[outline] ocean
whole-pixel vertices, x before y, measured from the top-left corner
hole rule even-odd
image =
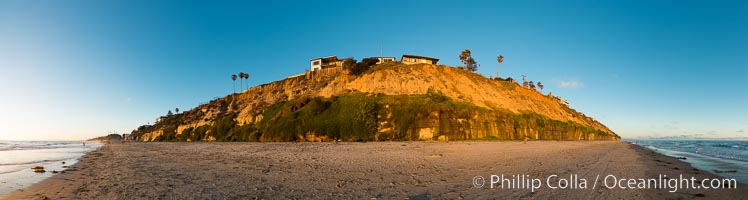
[[[0,141],[0,195],[12,192],[29,186],[53,175],[52,170],[61,171],[66,167],[77,163],[78,159],[87,152],[94,150],[102,146],[102,144],[95,142],[85,142],[85,147],[83,141]],[[35,173],[31,168],[35,166],[43,166],[47,172],[45,173]]]
[[[684,161],[701,170],[706,171],[728,178],[733,178],[742,183],[748,184],[748,141],[744,140],[643,140],[627,139],[626,141],[654,150],[659,153],[673,157],[686,157]]]

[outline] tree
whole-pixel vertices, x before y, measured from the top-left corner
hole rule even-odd
[[[354,59],[345,59],[342,64],[342,68],[345,69],[351,70],[354,66],[355,67],[357,61]]]
[[[500,73],[500,65],[503,61],[503,57],[504,59],[503,55],[499,55],[497,58],[498,66],[497,76],[495,77],[499,78],[500,76],[499,77]]]
[[[526,77],[525,75],[521,75],[522,77],[523,84],[522,82],[523,87],[527,88],[529,85],[530,84],[526,81]]]
[[[244,88],[248,89],[248,81],[249,75],[248,73],[244,73],[244,74],[243,78],[245,79],[244,83],[245,81],[246,87]]]
[[[239,72],[239,76],[238,74],[240,81],[240,94],[243,90],[243,72]]]
[[[240,83],[240,87],[242,92],[244,91],[243,86],[244,86],[243,81],[245,74],[244,72],[240,72],[239,75]]]
[[[477,63],[472,57],[469,57],[466,61],[466,69],[475,72],[473,71],[477,71],[479,65]]]
[[[250,76],[246,73],[242,72],[242,77],[240,78],[245,79]],[[244,90],[242,90],[243,93],[245,89],[246,90],[249,88],[244,87]],[[245,80],[244,82],[246,82]]]
[[[537,85],[539,87],[541,94],[544,87],[542,83],[540,82],[538,82]]]
[[[231,77],[233,84],[233,90],[234,92],[232,93],[236,93],[235,90],[235,80],[237,79],[237,75],[236,74],[232,74]]]
[[[477,71],[478,66],[479,66],[475,60],[473,59],[471,55],[471,51],[469,49],[465,49],[460,53],[459,57],[463,65],[463,66],[460,68],[465,69],[472,71]]]
[[[468,49],[466,49],[462,51],[459,56],[460,61],[463,63],[463,68],[468,67],[466,66],[468,58],[471,58],[471,51]]]
[[[175,108],[175,111],[178,115],[179,111],[179,108]]]
[[[536,87],[534,83],[532,82],[534,81],[530,81],[529,84],[530,89],[535,90]]]
[[[368,70],[371,66],[375,65],[378,61],[378,59],[376,58],[365,58],[360,62],[355,64],[353,67],[350,71],[350,73],[354,75],[358,75],[362,74]]]
[[[171,110],[170,109],[167,113],[167,116],[172,116],[173,114]]]

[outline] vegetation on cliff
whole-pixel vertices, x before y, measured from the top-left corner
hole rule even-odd
[[[448,97],[430,90],[427,94],[391,96],[353,92],[327,99],[319,97],[304,97],[276,104],[263,112],[264,118],[257,123],[237,124],[234,120],[236,113],[225,115],[211,125],[204,125],[197,128],[188,128],[177,134],[175,125],[169,125],[163,128],[163,134],[155,138],[154,141],[196,141],[205,140],[228,141],[388,141],[419,140],[446,139],[460,140],[481,139],[508,140],[514,139],[569,140],[587,139],[592,135],[599,137],[609,137],[607,133],[577,123],[554,120],[535,113],[516,114],[505,110],[490,110],[466,103],[456,102]],[[485,123],[508,124],[510,131],[502,135],[487,135],[476,137],[473,131],[488,131],[489,127],[482,127],[484,130],[471,130],[468,123]],[[422,129],[431,129],[429,134],[424,135]],[[535,129],[536,133],[527,132],[528,129]],[[432,134],[436,128],[441,134]]]
[[[131,134],[140,141],[390,141],[413,140],[526,140],[616,140],[621,139],[599,122],[560,103],[550,94],[544,95],[537,91],[519,85],[510,79],[490,79],[472,72],[447,66],[425,65],[406,65],[398,63],[373,64],[373,59],[366,62],[348,64],[344,71],[313,73],[258,86],[243,92],[214,100],[191,110],[169,116],[151,126],[141,126]]]

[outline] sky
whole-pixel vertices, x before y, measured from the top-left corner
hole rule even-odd
[[[379,1],[241,1],[30,1],[0,0],[0,140],[80,140],[113,133],[128,133],[140,125],[154,122],[155,118],[175,109],[186,110],[232,92],[231,73],[248,72],[250,87],[282,79],[308,69],[311,58],[333,55],[360,59],[380,55],[380,43],[384,56],[400,57],[404,53],[440,58],[439,64],[458,66],[460,50],[469,49],[480,66],[477,72],[489,76],[497,73],[496,55],[503,54],[500,76],[518,79],[525,74],[528,80],[545,83],[545,90],[568,100],[573,108],[595,118],[625,138],[689,135],[709,137],[748,137],[748,82],[748,3],[741,1]]]

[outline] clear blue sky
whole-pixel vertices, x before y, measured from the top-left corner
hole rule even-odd
[[[568,99],[573,108],[596,118],[624,137],[702,134],[717,137],[748,136],[748,82],[748,4],[743,1],[626,1],[619,2],[511,1],[502,2],[422,1],[403,2],[395,1],[359,2],[337,1],[255,3],[222,2],[150,1],[6,1],[0,1],[0,127],[0,140],[47,139],[83,139],[106,134],[111,131],[128,132],[177,107],[184,110],[232,92],[230,74],[242,71],[250,73],[249,86],[270,82],[305,71],[310,58],[329,55],[363,57],[378,56],[381,41],[385,57],[415,54],[440,58],[442,64],[459,65],[458,53],[468,47],[481,66],[478,72],[487,75],[496,73],[495,56],[503,53],[502,75],[517,78],[524,74],[531,80],[544,82],[547,90]]]

